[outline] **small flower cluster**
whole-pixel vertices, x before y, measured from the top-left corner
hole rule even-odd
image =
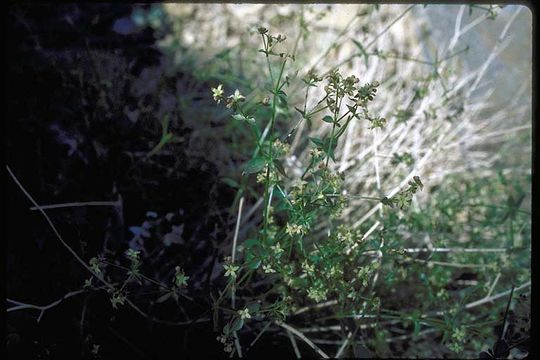
[[[268,274],[270,273],[274,273],[276,272],[273,268],[271,264],[264,264],[262,267],[263,271]]]
[[[268,175],[268,182],[271,184],[278,184],[280,180],[280,178],[278,172],[276,171],[274,166],[270,166],[270,169]],[[267,180],[268,164],[266,164],[257,174],[256,179],[257,183],[265,183]]]
[[[248,319],[251,318],[251,315],[248,308],[243,308],[245,309],[238,310],[238,314],[242,320]]]
[[[345,96],[348,96],[352,104],[347,106],[354,117],[356,115],[357,107],[359,106],[363,109],[365,118],[373,122],[374,119],[370,117],[367,108],[368,102],[373,100],[377,92],[377,88],[380,84],[376,81],[358,87],[359,79],[353,75],[350,76],[344,79],[336,69],[327,76],[328,84],[325,88],[325,90],[327,97],[327,104],[331,112],[338,110],[337,107],[341,103]],[[383,123],[387,120],[380,118],[376,118],[379,123]]]
[[[270,35],[268,29],[264,27],[258,27],[257,32],[262,36],[264,49],[259,49],[259,53],[260,52],[264,53],[268,58],[269,55],[278,56],[281,58],[286,57],[290,57],[294,62],[295,58],[293,55],[286,54],[282,52],[277,54],[274,50],[275,46],[276,45],[285,41],[287,37],[284,35],[279,34],[276,36]]]
[[[353,230],[349,228],[342,224],[336,228],[335,235],[337,241],[342,244],[347,248],[349,248],[362,239],[362,235],[360,230]]]
[[[294,224],[287,223],[285,232],[290,236],[299,235],[304,235],[307,231],[306,227],[299,224]]]
[[[284,156],[290,151],[290,145],[286,143],[281,142],[279,139],[276,139],[273,144],[273,155],[277,158]]]
[[[227,102],[226,107],[229,108],[236,110],[239,104],[240,103],[245,101],[245,97],[242,95],[238,89],[236,89],[234,93],[227,98]]]
[[[392,166],[393,165],[397,165],[401,163],[408,165],[406,166],[410,166],[414,164],[414,160],[412,156],[409,152],[406,152],[402,154],[401,155],[397,153],[393,153],[393,157],[391,161]]]
[[[329,192],[333,193],[341,191],[342,185],[345,178],[344,174],[339,172],[334,173],[330,171],[325,171],[322,175],[322,179],[326,186],[327,186],[326,190]]]
[[[375,117],[367,119],[371,121],[371,123],[369,129],[382,128],[386,125],[386,119],[381,117]]]
[[[302,268],[307,275],[313,275],[315,271],[315,269],[314,265],[309,263],[306,261],[305,260],[302,264]]]
[[[102,274],[102,272],[100,268],[101,263],[101,259],[99,259],[95,257],[94,257],[90,259],[89,263],[93,272],[96,274]]]
[[[312,157],[314,162],[322,160],[324,153],[318,148],[313,148],[310,150],[310,154]]]
[[[295,206],[303,207],[304,203],[303,199],[307,197],[308,191],[309,193],[308,187],[311,188],[312,186],[311,184],[303,180],[298,180],[292,187],[289,193],[289,196],[291,204]]]
[[[126,256],[130,261],[130,270],[128,271],[128,275],[131,276],[136,279],[139,279],[141,275],[140,272],[140,251],[137,251],[130,248],[126,252]]]
[[[238,271],[240,267],[239,266],[232,263],[228,263],[224,264],[224,269],[226,270],[225,275],[227,277],[231,277],[229,278],[234,279],[237,277]]]
[[[321,280],[318,279],[313,282],[313,285],[309,288],[307,292],[307,296],[311,299],[317,302],[323,301],[327,299],[328,293],[328,289],[325,285]]]
[[[360,284],[364,287],[368,286],[369,279],[372,273],[377,270],[380,266],[380,262],[374,262],[366,266],[360,268],[357,272],[357,279],[362,283]]]
[[[356,102],[356,104],[363,107],[367,106],[368,102],[373,100],[376,95],[377,89],[380,84],[376,81],[372,82],[374,83],[368,83],[361,87],[359,87],[358,91],[355,98]]]
[[[187,286],[187,281],[189,278],[189,276],[186,276],[182,268],[176,265],[175,270],[175,274],[173,282],[175,287],[179,289],[183,287]]]
[[[305,84],[311,87],[316,87],[316,83],[320,82],[324,79],[321,77],[319,77],[313,69],[310,69],[302,80]]]
[[[454,352],[459,354],[463,351],[466,338],[466,328],[462,326],[460,327],[454,328],[454,329],[452,333],[452,340],[447,346],[448,348]]]
[[[222,334],[223,335],[220,335],[215,339],[224,345],[224,351],[228,353],[231,353],[233,350],[233,342],[230,336],[226,336]]]
[[[115,291],[111,297],[110,301],[114,309],[118,309],[118,305],[124,305],[124,303],[126,299],[124,295],[119,291]]]
[[[213,97],[214,101],[219,104],[224,98],[223,84],[219,84],[217,88],[212,88]]]
[[[245,97],[244,97],[237,88],[234,93],[225,98],[224,94],[223,85],[219,84],[216,88],[211,88],[212,93],[214,101],[219,104],[222,101],[226,101],[226,107],[231,108],[235,110],[237,109],[240,103],[245,101]]]
[[[336,112],[338,106],[346,94],[351,98],[356,90],[356,84],[359,83],[359,79],[353,75],[350,76],[344,79],[338,70],[333,70],[327,77],[328,83],[324,89],[326,93],[327,97],[327,103],[328,107],[331,112]]]
[[[381,199],[381,203],[388,206],[393,207],[396,205],[401,209],[405,209],[405,208],[409,207],[412,201],[412,197],[419,189],[423,189],[423,184],[418,176],[414,176],[412,181],[408,183],[409,187],[401,191],[393,197],[389,199],[389,198],[385,197]]]

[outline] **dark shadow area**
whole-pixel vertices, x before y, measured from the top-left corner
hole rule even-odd
[[[172,119],[169,129],[178,137],[189,139],[190,133],[172,104],[166,104],[191,78],[189,73],[159,74],[157,92],[139,88],[141,72],[162,62],[162,55],[155,46],[155,37],[151,28],[131,32],[129,20],[132,8],[129,4],[33,4],[10,6],[7,17],[8,41],[8,111],[5,142],[7,156],[6,163],[22,184],[40,205],[98,201],[117,202],[116,206],[78,206],[46,210],[68,244],[86,261],[103,254],[115,266],[125,265],[125,252],[141,224],[155,236],[138,245],[142,253],[142,272],[150,278],[170,284],[177,264],[190,276],[192,302],[185,300],[179,305],[172,303],[154,304],[160,290],[145,283],[139,287],[127,284],[129,297],[150,316],[175,322],[208,317],[211,305],[210,293],[221,287],[216,271],[217,243],[229,233],[232,225],[228,212],[235,193],[219,180],[217,166],[201,157],[186,156],[183,143],[167,145],[160,153],[148,156],[161,137],[161,113],[168,112]],[[177,326],[161,325],[146,319],[128,306],[113,309],[106,290],[94,290],[72,297],[44,312],[38,323],[39,309],[26,309],[7,313],[7,347],[10,358],[111,358],[118,355],[134,359],[164,358],[172,354],[180,358],[219,358],[225,356],[210,321]],[[40,213],[29,209],[32,205],[6,172],[6,244],[7,298],[26,303],[45,305],[81,288],[90,275],[61,244]],[[118,283],[124,280],[110,265],[107,269],[111,281]]]

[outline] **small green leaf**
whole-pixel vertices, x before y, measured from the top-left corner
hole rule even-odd
[[[364,58],[364,60],[367,67],[368,64],[368,60],[369,56],[365,49],[364,48],[361,43],[353,39],[352,40],[354,43],[358,48],[361,54]]]
[[[167,292],[167,293],[163,295],[156,300],[156,303],[162,303],[166,301],[172,296],[172,292]]]
[[[223,329],[223,333],[226,337],[227,336],[231,333],[231,329],[229,324],[226,324]]]
[[[253,257],[251,261],[247,262],[247,264],[246,264],[249,269],[251,269],[255,270],[259,268],[261,264],[261,260],[257,258]]]
[[[248,249],[252,247],[260,244],[260,241],[257,239],[248,239],[242,243],[242,246],[246,249]]]
[[[346,105],[349,110],[353,115],[356,114],[356,108],[354,106]]]
[[[420,325],[419,321],[415,319],[414,322],[414,330],[413,334],[414,338],[417,338],[419,334],[420,330]]]
[[[416,184],[421,188],[419,189],[423,189],[424,186],[419,177],[420,176],[414,176],[413,179]]]
[[[323,117],[322,121],[329,123],[333,123],[334,121],[332,117],[328,115],[324,117]]]
[[[258,172],[264,168],[267,162],[265,158],[259,157],[257,157],[252,159],[246,164],[244,172],[249,174]]]
[[[244,321],[244,320],[239,317],[235,318],[235,319],[230,327],[230,331],[233,332],[238,331],[243,327]]]
[[[259,311],[261,306],[260,303],[256,302],[254,303],[248,304],[246,307],[249,311],[251,314],[255,314]]]
[[[239,188],[240,186],[236,181],[230,178],[226,177],[225,177],[220,180],[231,187],[235,188]]]
[[[249,122],[247,123],[255,124],[255,119],[252,117],[247,117],[241,114],[235,114],[231,116],[236,120],[239,121]]]
[[[320,138],[310,137],[309,136],[309,140],[310,140],[316,145],[319,147],[324,147],[324,143]]]

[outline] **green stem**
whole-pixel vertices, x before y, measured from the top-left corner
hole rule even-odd
[[[273,92],[272,111],[270,124],[269,137],[269,153],[268,155],[270,160],[272,159],[273,145],[272,136],[274,128],[276,116],[276,110],[278,93],[283,72],[287,59],[285,59],[282,64],[277,81],[273,89],[272,94]],[[265,242],[267,239],[268,217],[269,218],[268,210],[270,203],[270,174],[271,164],[269,163],[266,170],[265,190],[264,195],[264,204],[263,215],[264,219],[263,232],[263,238]],[[268,65],[270,74],[271,74],[271,66],[267,56]]]
[[[218,299],[214,304],[215,307],[219,305],[227,293],[228,290],[233,286],[238,287],[238,285],[244,281],[253,271],[253,270],[249,269],[237,282],[235,281],[229,281],[223,292]]]

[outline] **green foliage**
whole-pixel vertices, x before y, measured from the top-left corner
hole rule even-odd
[[[383,208],[379,238],[364,239],[368,224],[352,230],[339,218],[352,196],[346,195],[343,184],[347,174],[333,171],[332,167],[341,138],[351,121],[367,121],[369,129],[385,128],[387,119],[372,113],[371,103],[377,95],[380,84],[376,81],[363,84],[355,75],[344,77],[338,69],[320,77],[312,68],[301,79],[306,89],[303,106],[294,106],[296,116],[311,128],[316,124],[330,129],[327,135],[305,139],[309,152],[301,177],[288,173],[282,164],[284,157],[292,156],[287,142],[291,134],[280,134],[278,123],[287,121],[289,95],[284,90],[291,80],[283,77],[286,64],[295,58],[275,51],[275,46],[284,42],[284,36],[272,36],[266,28],[258,28],[264,46],[259,51],[267,60],[269,86],[263,101],[246,100],[231,106],[236,113],[233,118],[252,131],[255,154],[243,167],[243,181],[227,182],[245,194],[252,174],[265,190],[253,197],[262,199],[262,221],[238,248],[240,260],[224,265],[227,286],[213,306],[222,308],[227,322],[219,339],[229,352],[233,351],[232,333],[244,330],[253,318],[285,321],[303,307],[334,300],[333,314],[319,320],[358,318],[373,313],[382,319],[398,320],[400,332],[409,333],[413,343],[421,340],[427,330],[435,330],[443,335],[437,351],[447,354],[478,354],[485,335],[496,320],[495,312],[462,312],[466,303],[484,296],[491,277],[486,269],[504,272],[499,284],[527,279],[526,258],[521,251],[528,247],[526,219],[517,220],[521,193],[508,197],[504,220],[513,222],[509,227],[497,221],[496,210],[488,203],[500,201],[487,198],[485,206],[475,203],[475,217],[484,214],[483,225],[471,228],[467,223],[472,215],[464,216],[467,199],[479,199],[486,195],[479,180],[448,179],[443,183],[466,188],[466,195],[461,190],[432,188],[428,190],[433,199],[425,208],[410,209],[413,197],[426,186],[416,174],[393,197],[365,198],[379,201],[390,208]],[[506,252],[430,251],[431,247],[449,249],[463,247],[456,239],[463,237],[463,228],[469,229],[469,246],[483,247],[482,232],[509,235],[513,243]],[[428,83],[440,75],[434,75],[417,83],[412,103],[393,112],[396,124],[409,122],[414,114],[413,105],[428,94]],[[389,354],[388,345],[377,334],[388,332],[388,328],[378,325],[365,344],[382,357]],[[394,152],[390,164],[414,166],[415,160],[410,152]],[[440,234],[429,247],[415,252],[408,251],[406,246],[419,246],[412,238],[428,238],[432,234]],[[261,117],[252,111],[248,115],[244,104],[253,103],[270,112]],[[324,88],[324,96],[311,102],[309,89]],[[462,272],[470,266],[476,280],[457,280]],[[438,108],[428,107],[425,111],[426,118],[438,120]],[[409,304],[406,309],[393,293],[406,294]],[[236,297],[232,308],[224,307],[224,299],[229,296]],[[262,292],[251,287],[255,280],[267,284]],[[326,236],[319,236],[317,225],[323,223],[328,232]],[[360,43],[356,43],[366,62],[371,55],[366,52]],[[504,187],[497,187],[489,195],[498,197]],[[376,276],[380,279],[375,290],[373,280]],[[256,298],[257,310],[251,307]],[[309,109],[307,103],[317,104]]]
[[[360,79],[353,75],[344,78],[337,69],[322,77],[311,70],[301,79],[306,86],[304,109],[296,108],[302,119],[311,123],[317,114],[327,110],[327,115],[319,115],[322,122],[332,127],[330,135],[320,138],[308,138],[313,145],[303,175],[296,179],[289,179],[279,159],[289,154],[290,148],[276,131],[280,113],[278,106],[287,106],[287,94],[282,90],[290,80],[283,75],[286,64],[292,56],[274,51],[276,45],[284,41],[286,37],[270,35],[267,29],[260,27],[257,32],[262,36],[263,48],[258,51],[266,56],[271,86],[268,90],[271,100],[259,102],[260,107],[269,105],[271,110],[267,137],[263,138],[263,125],[255,116],[245,124],[254,128],[253,142],[259,151],[243,168],[244,177],[255,173],[257,182],[264,185],[263,204],[263,220],[253,237],[245,241],[240,248],[243,258],[238,265],[229,261],[224,265],[225,275],[229,280],[227,287],[213,306],[220,306],[228,290],[249,288],[249,281],[254,274],[271,279],[273,286],[262,298],[262,302],[235,309],[218,340],[225,344],[225,351],[230,350],[230,336],[255,314],[283,320],[306,301],[316,303],[336,297],[342,312],[360,314],[367,309],[379,309],[381,299],[373,298],[369,288],[372,277],[380,270],[379,261],[370,261],[363,253],[370,250],[370,244],[364,241],[362,232],[348,229],[345,224],[339,224],[339,216],[348,203],[342,184],[346,175],[331,170],[330,160],[336,162],[335,151],[341,138],[351,121],[367,121],[371,123],[370,128],[385,127],[386,119],[371,114],[369,106],[377,94],[378,82],[360,84]],[[409,205],[414,193],[424,186],[416,175],[408,187],[389,201],[389,205],[395,203],[402,209]],[[237,90],[229,98],[235,121],[247,118]],[[310,88],[317,87],[324,81],[324,94],[313,109],[307,109]],[[325,239],[316,238],[314,228],[317,223],[329,217],[334,225],[330,226],[328,235]],[[224,99],[222,84],[211,90],[217,103]],[[272,293],[282,300],[271,302],[264,301]],[[271,56],[281,60],[273,66]]]

